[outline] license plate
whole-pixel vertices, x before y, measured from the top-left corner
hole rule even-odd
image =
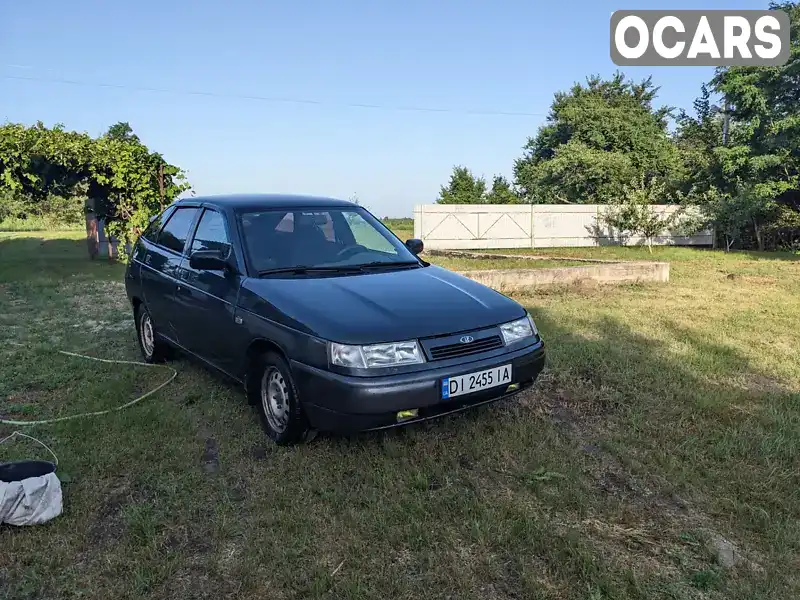
[[[485,370],[457,376],[446,378],[442,380],[442,398],[447,399],[502,385],[510,384],[512,380],[512,364],[507,364],[500,366]]]

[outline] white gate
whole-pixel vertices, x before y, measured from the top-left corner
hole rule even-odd
[[[433,249],[462,249],[576,247],[620,244],[619,236],[598,223],[598,217],[606,207],[605,205],[532,205],[528,204],[510,205],[471,205],[434,204],[414,206],[414,236],[423,240],[425,247]],[[692,236],[683,236],[677,231],[666,231],[652,240],[655,245],[713,245],[713,231],[704,231]],[[678,210],[675,206],[657,205],[653,207],[657,212],[666,213]],[[640,238],[632,237],[625,242],[629,245],[640,243]]]
[[[424,241],[426,247],[446,249],[502,248],[518,248],[531,247],[532,215],[529,205],[417,205],[414,211],[414,236]]]

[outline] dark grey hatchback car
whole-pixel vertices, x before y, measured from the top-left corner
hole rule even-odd
[[[249,401],[258,408],[265,431],[279,445],[300,441],[312,430],[346,433],[394,427],[440,416],[498,400],[532,385],[545,363],[544,345],[532,318],[520,304],[492,289],[421,259],[422,241],[413,239],[403,243],[364,207],[342,200],[304,196],[245,195],[181,199],[156,216],[136,243],[125,274],[126,290],[133,307],[140,349],[147,362],[162,361],[175,349],[185,351],[244,385]]]

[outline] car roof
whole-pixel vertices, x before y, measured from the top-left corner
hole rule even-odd
[[[286,208],[317,208],[332,207],[351,208],[359,206],[352,202],[329,197],[293,194],[232,194],[230,195],[214,195],[182,198],[176,201],[175,205],[196,205],[200,204],[216,206],[223,208],[229,208],[237,211],[246,210],[261,210],[273,208],[281,209]]]

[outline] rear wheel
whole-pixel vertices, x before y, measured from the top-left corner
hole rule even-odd
[[[251,403],[256,406],[265,432],[274,442],[280,445],[294,444],[309,438],[309,427],[301,406],[299,395],[287,363],[278,353],[268,352],[258,358],[253,370],[249,393]]]
[[[163,362],[168,356],[169,352],[169,348],[167,344],[156,337],[156,331],[151,317],[148,310],[143,304],[138,304],[134,312],[136,322],[137,338],[141,353],[146,363],[152,363]]]

